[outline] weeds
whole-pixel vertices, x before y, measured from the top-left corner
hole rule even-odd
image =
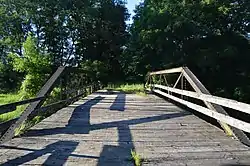
[[[23,106],[18,106],[16,110],[14,111],[3,114],[0,115],[0,122],[4,122],[15,118],[19,117],[26,107],[28,105],[21,105]],[[22,94],[16,94],[12,93],[14,94],[0,94],[0,105],[2,105],[12,103],[19,101],[22,96],[20,95]]]
[[[111,84],[105,89],[110,89],[118,91],[122,91],[126,93],[134,93],[140,95],[146,95],[144,88],[144,85],[142,84],[119,84],[113,85],[115,84]]]
[[[131,159],[134,163],[135,166],[141,166],[142,164],[141,165],[142,160],[140,155],[138,154],[133,150],[131,150]]]
[[[37,116],[35,117],[31,120],[24,122],[20,127],[15,130],[15,136],[24,134],[27,130],[37,124],[42,121],[45,117],[41,116]]]
[[[0,105],[8,104],[11,103],[19,101],[21,97],[21,94],[11,93],[9,94],[0,94]]]

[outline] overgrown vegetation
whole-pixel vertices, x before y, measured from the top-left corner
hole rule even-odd
[[[42,121],[45,117],[46,116],[37,116],[32,119],[28,121],[27,121],[20,126],[20,128],[17,128],[15,131],[15,136],[21,135],[25,133],[28,129]]]
[[[16,102],[20,100],[21,96],[20,94],[12,93],[8,94],[0,94],[0,105],[2,105],[10,103]]]
[[[123,70],[127,78],[134,81],[143,80],[147,72],[176,67],[185,66],[189,67],[213,94],[246,102],[250,102],[250,55],[250,46],[248,38],[250,30],[250,6],[248,0],[236,1],[238,0],[197,0],[193,1],[185,0],[162,0],[158,1],[152,0],[144,0],[136,9],[133,23],[130,28],[130,38],[122,57]]]
[[[131,159],[134,163],[135,166],[141,166],[142,164],[142,160],[140,155],[133,150],[131,150]]]
[[[0,98],[0,104],[4,104],[19,100],[33,97],[51,74],[59,66],[72,66],[77,67],[85,74],[86,84],[99,81],[107,85],[108,82],[143,82],[146,74],[150,71],[182,66],[188,66],[213,94],[249,103],[250,99],[250,46],[249,42],[250,22],[250,9],[249,0],[199,0],[195,1],[187,0],[145,0],[136,7],[133,25],[128,26],[125,22],[129,17],[124,0],[76,0],[72,1],[68,0],[60,1],[52,0],[48,1],[44,0],[37,1],[31,0],[0,0],[0,93],[10,94]],[[143,84],[120,84],[111,88],[130,93],[144,94]],[[55,89],[46,103],[50,103],[60,98],[60,89]],[[19,115],[23,108],[18,108],[17,111],[2,115],[0,119],[8,119]]]
[[[143,82],[146,74],[150,71],[182,66],[188,66],[213,94],[246,102],[250,102],[250,68],[249,63],[250,59],[249,32],[250,7],[248,0],[237,1],[233,0],[200,0],[196,1],[170,0],[145,0],[136,7],[134,21],[130,27],[125,22],[129,16],[123,0],[115,0],[57,1],[53,0],[49,1],[42,0],[38,1],[26,0],[1,0],[0,15],[0,93],[22,89],[31,97],[35,92],[34,87],[40,87],[45,77],[45,73],[50,74],[51,70],[60,65],[77,66],[85,70],[91,81],[98,80],[106,84],[110,82]]]
[[[48,77],[47,74],[51,72],[51,67],[50,62],[49,55],[45,54],[41,54],[38,48],[37,49],[35,38],[30,35],[29,35],[26,40],[23,44],[23,55],[21,58],[18,54],[14,53],[9,54],[10,62],[13,66],[14,71],[25,73],[25,77],[21,85],[19,93],[22,94],[22,98],[24,99],[34,97],[35,95],[45,82],[47,77]]]
[[[14,94],[0,94],[0,105],[8,104],[11,103],[15,102],[20,101],[21,97],[21,95],[20,94],[16,94],[12,93]],[[14,111],[9,113],[1,114],[0,117],[0,122],[2,122],[10,120],[17,117],[21,114],[25,107],[26,106],[20,106]]]
[[[49,56],[49,64],[54,68],[61,66],[83,66],[86,68],[98,67],[94,74],[104,82],[108,80],[114,80],[123,78],[121,67],[119,60],[128,35],[125,22],[129,16],[123,0],[88,0],[60,1],[52,0],[48,1],[44,0],[37,1],[29,0],[0,0],[0,68],[0,81],[0,89],[7,92],[11,89],[15,89],[16,86],[21,86],[22,78],[15,79],[14,74],[25,73],[26,80],[35,84],[26,83],[25,80],[22,85],[24,89],[33,93],[29,88],[33,86],[39,86],[43,76],[38,74],[42,71],[51,69],[48,66],[48,54]],[[8,57],[9,53],[14,54],[14,70],[11,61]],[[24,47],[25,43],[23,46],[24,41],[31,47],[28,52]],[[12,87],[8,87],[10,82],[14,82],[19,85]],[[11,72],[12,75],[6,75]],[[35,72],[37,74],[30,74]],[[31,41],[35,41],[33,44]],[[20,65],[18,62],[22,62]]]
[[[23,112],[27,105],[21,105],[23,106],[18,106],[16,110],[8,113],[2,114],[0,116],[0,122],[4,122],[9,120],[14,119],[20,116],[22,112]]]
[[[0,93],[15,93],[18,89],[20,87],[23,75],[23,73],[14,72],[13,67],[11,64],[7,64],[3,63],[1,59],[1,54],[0,56]]]
[[[116,90],[117,91],[121,91],[127,93],[132,93],[141,94],[141,95],[145,94],[145,92],[144,85],[142,84],[109,84],[106,89]]]

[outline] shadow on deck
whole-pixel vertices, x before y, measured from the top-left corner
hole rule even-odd
[[[47,154],[51,154],[49,156],[43,164],[44,165],[63,165],[67,160],[70,156],[76,157],[91,158],[98,159],[98,166],[111,165],[127,165],[129,164],[134,165],[129,161],[131,152],[134,148],[132,135],[129,126],[139,124],[170,119],[190,115],[190,113],[186,112],[167,114],[157,116],[140,118],[136,119],[108,122],[97,124],[90,125],[90,111],[92,106],[96,105],[100,101],[104,100],[104,97],[98,96],[93,99],[89,100],[82,105],[75,108],[66,126],[46,129],[40,129],[38,130],[34,129],[27,132],[23,137],[36,137],[48,135],[61,134],[88,134],[90,131],[104,129],[117,127],[118,131],[118,146],[108,145],[104,145],[100,156],[96,156],[76,155],[72,154],[80,142],[70,141],[59,141],[55,143],[51,144],[40,150],[10,147],[11,146],[0,146],[0,148],[10,149],[23,150],[31,151],[31,153],[25,155],[8,161],[2,165],[23,164],[29,162]],[[116,99],[110,107],[110,111],[116,112],[117,111],[125,111],[126,99],[126,94],[122,93],[118,93]],[[120,159],[122,155],[123,159]]]

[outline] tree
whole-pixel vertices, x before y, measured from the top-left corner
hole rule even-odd
[[[0,93],[7,93],[12,92],[18,89],[16,88],[21,85],[22,73],[15,72],[13,69],[13,66],[9,63],[5,63],[0,61]]]
[[[50,58],[49,55],[43,54],[42,55],[36,45],[35,38],[30,35],[29,35],[26,40],[23,44],[23,56],[19,56],[18,54],[12,53],[9,56],[12,60],[13,67],[16,71],[25,73],[25,78],[20,89],[21,93],[25,94],[24,95],[24,98],[34,96],[45,82],[47,77],[51,70]]]
[[[248,1],[218,0],[201,0],[197,1],[185,0],[162,0],[156,1],[150,0],[146,0],[136,8],[136,13],[134,17],[134,22],[130,28],[130,40],[123,55],[124,63],[123,68],[126,72],[127,76],[142,80],[146,73],[150,71],[175,67],[180,66],[187,66],[192,69],[212,92],[222,96],[238,99],[244,101],[249,101],[250,81],[249,77],[250,75],[248,66],[250,49],[248,40],[244,37],[248,31],[250,14]]]
[[[6,62],[7,56],[11,51],[17,57],[25,57],[23,50],[23,43],[28,37],[30,33],[37,39],[34,46],[41,49],[40,50],[39,54],[51,54],[50,62],[53,67],[57,67],[61,65],[66,66],[80,66],[82,62],[88,61],[100,61],[106,65],[108,70],[106,71],[110,76],[109,78],[115,79],[124,76],[120,66],[120,57],[122,50],[122,46],[126,45],[127,35],[125,20],[129,17],[123,0],[84,0],[65,0],[61,1],[53,0],[1,0],[0,11],[0,51],[2,60]],[[19,64],[18,71],[24,71]]]

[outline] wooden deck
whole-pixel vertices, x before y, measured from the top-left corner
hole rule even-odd
[[[117,93],[109,94],[103,91],[99,91],[59,111],[32,128],[26,135],[19,138],[15,138],[7,143],[1,146],[0,155],[0,165],[89,165],[108,166],[133,165],[130,159],[130,153],[133,148],[144,159],[142,165],[158,165],[167,166],[182,165],[184,166],[189,165],[193,166],[198,165],[206,166],[223,165],[231,165],[250,164],[250,148],[240,143],[239,141],[226,136],[223,131],[211,125],[188,112],[164,100],[152,95],[145,96],[141,96],[130,94]]]

